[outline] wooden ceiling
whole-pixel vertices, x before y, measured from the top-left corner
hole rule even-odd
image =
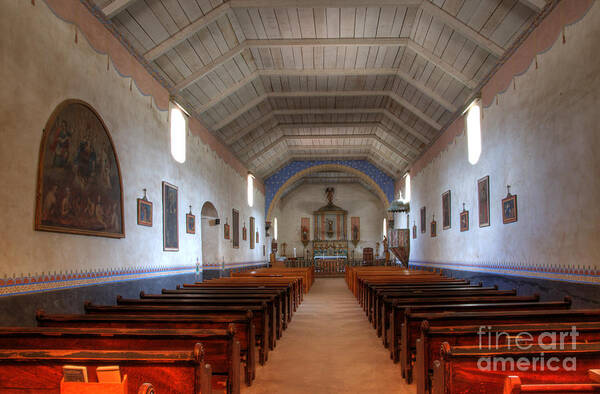
[[[432,142],[472,95],[506,51],[547,4],[542,0],[229,0],[93,0],[119,31],[168,83],[173,93],[183,98],[185,105],[259,177],[268,177],[285,163],[295,159],[366,158],[394,177],[400,176]]]

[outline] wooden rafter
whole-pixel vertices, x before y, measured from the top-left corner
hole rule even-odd
[[[148,61],[152,61],[176,46],[223,16],[230,10],[230,3],[224,3],[215,8],[208,13],[177,32],[144,54],[144,58]]]
[[[194,72],[175,85],[175,90],[179,91],[191,85],[217,67],[220,66],[242,52],[243,50],[251,48],[267,48],[296,46],[305,47],[374,46],[406,46],[427,60],[433,63],[449,75],[471,89],[476,88],[476,83],[452,65],[430,51],[424,48],[410,39],[404,38],[343,38],[339,39],[333,38],[329,39],[319,38],[306,38],[304,39],[278,39],[246,40],[239,45],[231,49],[200,69]]]
[[[545,0],[520,0],[521,4],[522,3],[537,13],[539,13],[545,8],[549,1]]]
[[[395,101],[407,110],[415,115],[435,129],[439,131],[443,127],[439,123],[402,97],[390,91],[378,91],[362,90],[360,91],[306,91],[284,92],[268,92],[256,97],[245,105],[229,115],[213,126],[213,130],[218,130],[224,127],[238,118],[254,107],[265,101],[269,98],[285,98],[308,97],[349,97],[372,96],[385,96],[390,98]]]
[[[138,0],[114,0],[103,8],[102,7],[102,11],[107,18],[109,19],[115,16]]]
[[[247,159],[247,163],[251,163],[281,142],[284,142],[292,140],[312,140],[335,139],[345,139],[349,140],[356,139],[367,139],[376,141],[406,162],[407,164],[412,160],[393,146],[382,139],[375,134],[369,133],[371,134],[340,134],[318,135],[308,134],[302,135],[288,134],[284,134],[268,145]],[[307,149],[311,149],[313,146],[307,146]]]
[[[422,142],[426,144],[430,142],[429,138],[424,135],[407,124],[388,110],[383,108],[337,108],[331,109],[318,108],[314,109],[283,109],[273,110],[264,116],[262,116],[249,125],[238,131],[225,142],[229,145],[234,143],[261,125],[272,119],[275,115],[299,115],[338,114],[354,114],[358,113],[369,114],[382,114],[386,116],[393,122]]]
[[[255,145],[265,141],[268,137],[272,136],[271,131],[275,131],[279,134],[283,134],[286,130],[303,129],[325,129],[323,128],[334,129],[361,128],[373,129],[378,128],[387,135],[393,138],[393,142],[395,145],[399,145],[415,154],[419,154],[420,150],[409,144],[401,140],[399,136],[380,122],[339,122],[334,123],[282,123],[277,125],[266,134],[263,135],[257,139],[245,145],[244,148],[236,152],[236,154],[242,157],[252,150]],[[347,134],[351,136],[353,134]]]
[[[447,25],[471,41],[493,54],[497,57],[501,57],[504,53],[505,49],[486,37],[485,37],[469,26],[454,16],[429,1],[423,1],[421,7],[425,12]]]
[[[347,7],[395,7],[399,6],[416,7],[420,5],[423,0],[329,0],[325,3],[318,0],[230,0],[232,7],[237,8],[295,8],[299,7],[308,8],[315,8],[330,7],[334,8]]]
[[[368,154],[347,152],[343,153],[328,153],[324,154],[314,153],[307,154],[296,152],[296,149],[290,148],[286,151],[278,152],[276,157],[284,157],[277,165],[272,165],[272,161],[266,161],[255,167],[256,172],[260,173],[262,178],[265,179],[274,173],[288,163],[294,160],[325,160],[343,158],[346,160],[355,160],[360,159],[369,161],[388,175],[394,178],[406,168],[407,166],[389,168],[389,160],[380,157],[379,153],[371,145],[368,147],[362,146],[355,146],[355,148],[344,148],[347,150],[366,149],[370,150]],[[270,167],[268,172],[263,172],[259,170],[266,166]]]
[[[425,95],[452,113],[456,112],[458,108],[426,85],[426,84],[414,78],[404,71],[399,69],[381,68],[374,68],[372,69],[319,69],[285,70],[258,70],[254,72],[232,85],[208,102],[196,108],[199,113],[205,112],[256,79],[261,76],[269,77],[274,76],[320,76],[324,75],[331,76],[381,75],[398,76]]]

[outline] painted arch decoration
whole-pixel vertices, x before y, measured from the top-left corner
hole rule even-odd
[[[287,186],[311,171],[334,170],[340,170],[354,173],[362,179],[373,185],[382,201],[386,206],[393,201],[395,183],[394,179],[366,160],[313,160],[311,161],[295,161],[291,162],[279,170],[274,174],[265,180],[266,197],[265,206],[267,220],[270,220],[270,216],[272,208],[279,198],[279,195],[284,191]]]

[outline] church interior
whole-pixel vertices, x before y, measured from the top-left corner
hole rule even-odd
[[[0,240],[0,393],[228,393],[421,393],[599,393],[600,389],[600,67],[600,3],[589,0],[1,0],[0,71],[4,85],[0,98],[1,235]]]

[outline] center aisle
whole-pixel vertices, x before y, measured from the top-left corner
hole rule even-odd
[[[402,379],[399,365],[392,362],[387,351],[368,322],[363,311],[347,287],[343,278],[318,278],[314,283],[274,351],[269,353],[269,360],[265,366],[257,368],[256,379],[251,387],[242,386],[242,393],[309,393],[313,394],[330,393],[413,393],[417,390],[415,384],[408,386]]]

